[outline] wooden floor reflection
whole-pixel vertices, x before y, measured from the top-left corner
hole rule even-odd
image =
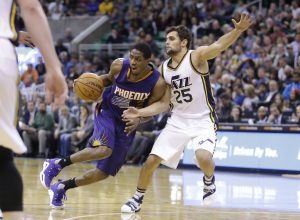
[[[138,214],[126,215],[120,213],[120,206],[134,193],[140,167],[124,166],[116,177],[111,177],[101,182],[84,187],[81,187],[68,191],[64,210],[60,211],[52,210],[49,206],[49,195],[39,182],[39,172],[42,167],[42,160],[17,158],[16,163],[18,168],[22,175],[24,183],[24,207],[26,219],[51,220],[66,219],[71,220],[80,219],[135,220],[156,220],[160,219],[167,220],[202,220],[231,219],[236,220],[245,219],[249,220],[264,219],[300,219],[300,188],[299,180],[280,177],[275,177],[270,179],[266,176],[247,175],[230,173],[217,173],[217,199],[209,204],[203,204],[201,199],[202,195],[202,173],[195,170],[174,170],[161,168],[155,173],[152,186],[148,191],[141,210]],[[76,176],[88,169],[95,167],[91,162],[69,166],[58,177],[64,179]],[[286,189],[283,184],[290,183]],[[280,198],[286,194],[285,200]],[[292,192],[289,197],[288,190]]]

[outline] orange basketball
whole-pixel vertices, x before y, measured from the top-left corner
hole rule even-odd
[[[104,86],[102,81],[96,74],[92,73],[83,73],[80,77],[74,80],[74,91],[77,96],[86,101],[95,101],[99,100],[102,94]]]

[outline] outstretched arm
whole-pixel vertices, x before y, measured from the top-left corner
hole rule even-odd
[[[208,46],[202,46],[196,49],[193,54],[196,60],[206,61],[214,58],[220,54],[221,52],[225,50],[235,42],[241,34],[243,32],[248,29],[251,25],[252,24],[252,20],[249,14],[244,14],[244,12],[241,16],[241,17],[239,22],[236,22],[233,18],[232,21],[235,27],[233,30],[219,38],[216,42]]]
[[[50,94],[54,95],[56,105],[57,104],[63,104],[67,96],[67,85],[61,70],[61,65],[59,60],[54,49],[53,41],[48,22],[41,6],[38,0],[18,0],[18,4],[20,5],[22,16],[25,22],[26,27],[34,44],[38,47],[44,58],[47,71],[46,78],[46,91],[48,95]]]

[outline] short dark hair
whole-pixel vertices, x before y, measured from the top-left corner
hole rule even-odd
[[[174,26],[170,27],[166,30],[166,34],[170,34],[168,33],[175,31],[177,32],[180,39],[182,42],[185,38],[187,41],[187,48],[189,49],[191,42],[192,39],[190,30],[185,26],[184,25],[180,25],[178,26]]]
[[[147,59],[151,58],[152,54],[152,51],[149,45],[145,43],[136,43],[138,44],[134,44],[130,49],[131,52],[134,48],[135,49],[143,53],[143,57],[146,59]]]

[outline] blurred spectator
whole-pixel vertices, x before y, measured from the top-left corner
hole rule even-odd
[[[224,93],[220,95],[220,101],[219,105],[220,105],[218,109],[217,110],[218,117],[220,122],[224,122],[228,121],[229,116],[230,117],[233,106],[230,94]]]
[[[23,113],[20,119],[21,123],[27,125],[27,126],[31,126],[33,125],[36,112],[36,110],[35,105],[33,101],[28,101],[27,103],[25,112]]]
[[[79,120],[79,126],[72,132],[71,137],[71,145],[76,147],[78,148],[85,147],[85,143],[87,140],[91,135],[93,131],[93,116],[88,106],[89,105],[84,104],[80,106],[80,111]],[[70,153],[70,148],[69,151]]]
[[[300,106],[299,104],[296,108],[294,113],[293,114],[290,122],[299,124],[300,126]]]
[[[65,29],[64,36],[62,40],[62,43],[69,43],[73,40],[74,36],[73,37],[72,29],[69,27]]]
[[[278,125],[283,124],[286,122],[283,116],[281,111],[277,105],[277,103],[276,105],[275,103],[270,106],[270,116],[269,114],[267,122],[269,123]]]
[[[246,86],[245,87],[245,98],[242,105],[243,110],[246,111],[252,112],[253,110],[253,106],[260,101],[259,100],[259,99],[255,92],[255,89],[253,85],[248,85]]]
[[[123,43],[124,41],[121,35],[119,35],[118,30],[114,28],[111,31],[111,33],[108,38],[106,42],[106,43],[110,43],[114,44],[119,43]]]
[[[146,34],[144,41],[151,47],[152,53],[155,55],[153,56],[158,56],[160,54],[160,50],[156,43],[153,39],[152,35],[148,33],[149,34]]]
[[[283,93],[283,98],[287,100],[288,99],[289,99],[291,91],[294,91],[297,96],[300,97],[300,70],[299,72],[295,72],[293,75],[293,82],[287,85],[284,90]]]
[[[231,113],[227,121],[227,122],[234,123],[241,123],[242,111],[242,109],[238,106],[234,106],[231,111]]]
[[[260,106],[257,111],[257,113],[254,123],[257,124],[266,124],[268,119],[268,108],[264,106]]]
[[[64,8],[61,0],[55,0],[55,1],[50,3],[48,7],[48,15],[54,20],[58,20],[62,17],[64,12]]]
[[[63,39],[61,38],[59,38],[56,43],[55,48],[57,54],[58,56],[61,52],[65,52],[69,53],[68,52],[67,46],[66,48],[63,44]]]
[[[33,83],[37,83],[38,79],[39,79],[39,75],[38,73],[33,66],[33,64],[32,63],[28,63],[27,66],[27,70],[23,73],[21,77],[21,81],[24,83],[25,87],[30,87]]]
[[[113,1],[109,0],[104,0],[100,3],[99,7],[99,11],[98,12],[103,15],[111,15],[113,11],[114,6]]]
[[[28,153],[32,153],[33,151],[33,147],[32,142],[34,141],[38,141],[38,153],[39,151],[38,157],[44,157],[45,155],[47,142],[50,136],[53,135],[54,125],[54,123],[53,116],[46,111],[46,104],[43,100],[39,105],[39,109],[35,116],[32,126],[24,126],[23,129],[24,130],[22,134],[24,142],[27,147],[28,151]]]
[[[277,93],[279,93],[279,89],[278,84],[275,80],[270,80],[268,84],[268,88],[269,92],[266,95],[266,96],[265,100],[262,100],[266,103],[270,103],[273,102],[274,99]]]
[[[37,70],[39,77],[38,76],[38,81],[39,83],[43,83],[44,81],[44,75],[46,72],[46,68],[42,57],[38,57],[38,62],[36,66],[35,67],[36,71]]]
[[[69,155],[70,155],[71,143],[71,133],[77,126],[77,121],[75,116],[71,114],[70,113],[69,109],[67,106],[63,106],[60,108],[59,121],[58,125],[54,133],[54,138],[55,140],[59,140],[58,143],[58,147],[60,155],[61,156],[65,157]]]
[[[92,16],[96,15],[97,11],[98,13],[99,7],[99,2],[96,0],[89,0],[89,1],[86,6],[87,7],[87,11],[90,16]]]

